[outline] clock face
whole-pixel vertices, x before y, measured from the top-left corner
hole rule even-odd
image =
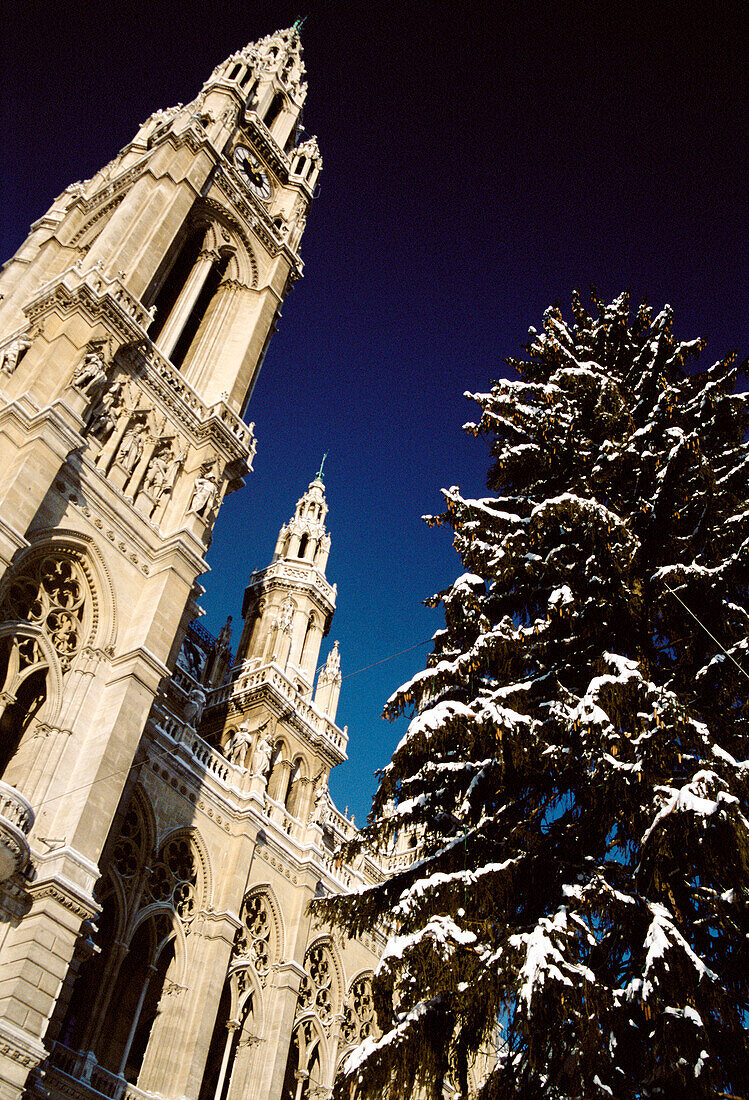
[[[234,152],[234,161],[239,171],[254,194],[263,200],[267,202],[271,195],[271,185],[267,174],[258,160],[246,146],[238,145]]]

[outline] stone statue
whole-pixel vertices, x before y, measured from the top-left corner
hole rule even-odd
[[[164,492],[170,492],[174,487],[179,472],[187,456],[187,450],[176,453],[172,451],[165,476],[164,483]]]
[[[196,477],[191,504],[188,510],[188,514],[194,514],[204,519],[209,515],[215,501],[217,493],[216,476],[212,472]]]
[[[132,473],[142,454],[144,443],[143,437],[147,427],[143,424],[135,424],[126,431],[119,449],[116,462],[125,468],[128,473]]]
[[[157,503],[165,491],[168,465],[164,454],[157,452],[152,457],[147,468],[143,484],[143,490]]]
[[[101,398],[94,409],[90,420],[89,433],[103,444],[107,441],[115,427],[117,418],[116,414],[121,400],[122,384],[116,381]]]
[[[287,596],[281,607],[278,618],[278,627],[280,632],[289,634],[291,631],[295,606],[291,596]]]
[[[187,724],[196,730],[200,723],[206,703],[206,695],[202,688],[197,685],[190,690],[184,709],[184,716]]]
[[[328,813],[328,794],[326,785],[324,779],[321,778],[316,794],[310,819],[312,823],[322,826],[327,819]]]
[[[272,740],[266,735],[260,736],[253,753],[251,761],[251,770],[253,774],[260,776],[267,781],[267,773],[269,768],[273,747]],[[258,732],[259,736],[268,724],[267,721]]]
[[[224,754],[231,763],[243,769],[246,767],[246,760],[248,751],[252,741],[252,734],[248,729],[246,724],[242,724],[235,730],[224,748]]]
[[[20,335],[10,342],[0,353],[0,370],[7,375],[13,374],[20,360],[31,345],[32,341],[30,337],[26,335]]]
[[[73,379],[72,385],[86,396],[91,396],[93,393],[106,378],[106,367],[103,359],[98,349],[92,349],[87,352]]]

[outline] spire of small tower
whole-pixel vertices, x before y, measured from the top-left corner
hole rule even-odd
[[[324,575],[330,547],[330,537],[325,528],[324,521],[328,511],[325,494],[321,468],[310,483],[305,493],[297,503],[294,516],[281,530],[277,544],[275,559],[295,560],[300,559],[313,565]]]
[[[311,694],[315,670],[322,640],[330,626],[335,605],[335,587],[328,584],[325,575],[331,540],[325,526],[327,507],[323,482],[319,471],[297,503],[294,514],[280,530],[272,563],[267,569],[253,574],[245,593],[243,612],[245,623],[237,655],[237,662],[249,662],[254,666],[276,663],[304,694]]]
[[[326,715],[334,722],[335,718],[342,680],[340,664],[339,642],[336,640],[319,675],[314,702],[316,709]]]

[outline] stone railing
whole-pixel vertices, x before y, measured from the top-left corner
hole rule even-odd
[[[248,584],[255,585],[267,579],[280,578],[305,582],[322,593],[326,598],[332,602],[337,594],[337,588],[335,584],[331,585],[326,579],[315,567],[308,563],[290,564],[285,560],[281,559],[262,570],[253,570]]]
[[[26,799],[14,788],[0,781],[0,882],[6,881],[16,872],[24,869],[29,860],[30,850],[27,838],[34,822],[34,811]]]
[[[164,398],[176,399],[180,406],[176,411],[190,410],[196,418],[193,430],[210,430],[212,424],[219,424],[249,456],[250,467],[256,447],[252,425],[247,425],[223,400],[208,406],[171,363],[153,344],[146,332],[154,314],[145,308],[137,297],[126,288],[119,277],[107,277],[96,264],[85,271],[81,269],[82,261],[78,261],[75,265],[40,288],[35,297],[25,311],[32,322],[38,319],[55,299],[69,301],[76,296],[100,303],[107,302],[127,318],[129,323],[127,336],[140,372]]]
[[[146,338],[138,348],[136,357],[147,380],[152,382],[157,390],[170,394],[192,411],[201,425],[216,421],[222,424],[241,447],[249,452],[250,464],[255,453],[256,443],[252,426],[247,424],[222,401],[217,402],[210,406],[205,403],[193,388],[172,364],[150,340]]]
[[[57,1041],[53,1047],[45,1068],[45,1083],[48,1087],[48,1091],[54,1094],[55,1086],[64,1086],[64,1081],[55,1080],[59,1076],[75,1080],[80,1085],[87,1087],[93,1093],[115,1100],[144,1100],[154,1095],[138,1088],[121,1077],[99,1066],[94,1054],[74,1052]]]
[[[301,839],[306,828],[303,822],[295,818],[291,815],[283,804],[271,798],[266,793],[265,798],[265,804],[266,812],[271,821],[275,821],[283,830],[288,835]]]
[[[156,702],[151,711],[151,721],[155,728],[183,748],[199,767],[201,772],[208,772],[225,787],[239,788],[242,771],[230,763],[220,752],[213,748],[196,733],[194,729],[178,719]]]
[[[294,715],[299,718],[309,727],[344,754],[348,739],[346,734],[325,716],[321,714],[309,703],[305,701],[293,685],[275,664],[269,664],[257,669],[244,671],[240,669],[236,681],[222,686],[208,693],[207,709],[228,701],[230,697],[261,687],[264,684],[269,684],[293,709]]]

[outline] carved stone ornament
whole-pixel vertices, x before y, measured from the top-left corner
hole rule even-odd
[[[13,339],[0,350],[0,371],[8,375],[12,375],[25,353],[31,345],[33,339],[27,334],[21,334]]]
[[[119,412],[122,407],[123,402],[122,383],[116,380],[102,395],[93,407],[89,418],[88,433],[103,444],[109,439],[115,427]]]
[[[204,520],[208,519],[217,497],[217,481],[215,473],[209,471],[203,474],[199,474],[194,483],[192,499],[187,514],[194,514]]]
[[[92,398],[105,381],[107,368],[102,354],[103,348],[100,344],[89,347],[72,380],[73,387],[87,397]]]

